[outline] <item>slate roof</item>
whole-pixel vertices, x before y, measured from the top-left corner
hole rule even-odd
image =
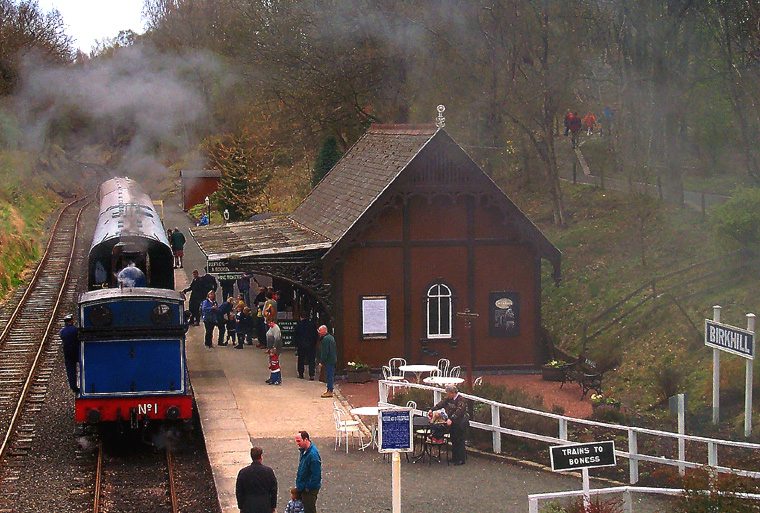
[[[282,215],[255,222],[240,222],[221,225],[211,225],[192,228],[191,232],[204,254],[208,256],[210,260],[217,260],[227,258],[232,254],[236,257],[251,257],[264,254],[272,255],[315,250],[326,250],[332,246],[332,242],[320,235],[299,224],[287,216]]]
[[[408,125],[373,125],[349,150],[335,166],[292,213],[291,218],[334,242],[338,241],[361,216],[436,133],[438,129],[433,125],[412,126]]]

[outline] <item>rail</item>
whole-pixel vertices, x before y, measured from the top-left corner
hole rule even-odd
[[[4,458],[10,446],[10,441],[22,411],[45,345],[45,342],[50,335],[53,325],[56,320],[56,313],[64,293],[74,258],[81,214],[88,203],[86,203],[78,212],[74,222],[71,247],[65,272],[43,335],[40,337],[40,341],[30,369],[20,393],[7,429],[0,444],[0,462]],[[0,336],[0,343],[6,337],[24,305],[28,299],[30,292],[36,284],[48,260],[56,233],[64,213],[75,204],[85,200],[87,196],[69,203],[60,212],[53,227],[51,236],[49,240],[44,254],[26,290]]]
[[[673,496],[682,496],[687,490],[679,489],[626,486],[620,486],[598,489],[592,489],[588,491],[588,496],[612,494],[623,494],[623,509],[624,513],[634,513],[634,502],[632,499],[632,493],[651,494]],[[532,494],[528,494],[529,508],[529,513],[538,513],[539,500],[544,500],[559,499],[584,496],[584,490],[574,490],[572,491],[552,492],[548,493]],[[740,493],[716,492],[720,495],[727,496],[757,501],[760,500],[760,494]]]
[[[638,451],[638,435],[649,435],[662,439],[691,442],[705,445],[707,452],[707,466],[716,472],[751,478],[760,479],[760,471],[720,466],[718,462],[718,447],[730,447],[755,451],[760,450],[760,444],[689,435],[640,427],[613,424],[571,417],[498,402],[469,394],[459,393],[469,401],[489,406],[491,411],[491,424],[470,420],[470,427],[492,433],[493,453],[501,454],[501,435],[507,435],[552,444],[564,444],[573,443],[569,438],[569,426],[574,424],[618,431],[626,434],[628,451],[616,450],[616,455],[629,460],[629,483],[636,484],[639,480],[639,462],[645,462],[678,467],[680,472],[688,468],[704,468],[705,464],[687,459],[683,443],[679,444],[679,456],[675,459],[662,455],[644,454]],[[500,415],[501,410],[507,410],[557,421],[557,437],[501,426]],[[413,388],[430,391],[433,395],[434,405],[442,398],[443,390],[437,387],[404,382],[379,380],[379,406],[393,406],[388,400],[390,391],[406,388]],[[754,452],[755,460],[760,452]]]

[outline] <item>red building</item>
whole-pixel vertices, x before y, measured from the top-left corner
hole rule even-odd
[[[181,190],[183,201],[183,210],[187,211],[195,205],[204,203],[205,198],[218,190],[221,178],[221,172],[218,170],[180,170]]]
[[[359,360],[378,368],[392,357],[403,356],[411,363],[433,362],[443,356],[454,364],[483,369],[530,368],[543,362],[540,340],[541,310],[541,259],[547,259],[553,265],[555,281],[559,281],[561,254],[444,130],[425,126],[373,126],[344,156],[292,214],[260,221],[198,228],[192,230],[209,261],[210,270],[235,272],[249,271],[268,275],[287,288],[295,310],[306,308],[318,313],[335,332],[341,361]]]

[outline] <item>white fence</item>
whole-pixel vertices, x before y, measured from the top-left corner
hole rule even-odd
[[[704,444],[707,454],[707,464],[713,471],[745,477],[760,478],[760,471],[720,466],[718,462],[718,447],[731,447],[751,451],[751,458],[743,458],[743,461],[757,461],[760,456],[760,444],[725,440],[631,426],[626,426],[575,418],[497,402],[461,392],[462,396],[476,404],[482,404],[491,408],[491,424],[470,421],[471,428],[492,432],[494,453],[501,453],[501,434],[553,444],[573,443],[568,437],[568,426],[574,424],[604,428],[625,433],[627,437],[628,451],[616,450],[616,455],[629,460],[629,483],[636,484],[639,480],[639,462],[647,462],[678,467],[681,473],[687,468],[703,468],[705,464],[687,459],[685,442]],[[500,415],[502,409],[555,420],[557,424],[557,437],[551,436],[501,426]],[[661,455],[640,453],[638,449],[638,435],[649,435],[663,439],[678,441],[678,458],[674,459]],[[411,383],[381,380],[379,384],[379,405],[389,406],[388,398],[390,389],[416,388],[430,391],[433,395],[434,404],[442,398],[443,390],[437,387]]]
[[[682,496],[686,491],[682,489],[656,488],[647,487],[621,486],[599,489],[592,489],[588,491],[589,496],[611,494],[623,494],[623,511],[626,513],[634,513],[634,503],[632,499],[632,493],[650,494],[672,496]],[[529,505],[529,513],[538,513],[539,501],[544,500],[559,499],[584,496],[584,490],[578,490],[574,491],[569,491],[535,494],[528,495]],[[750,500],[760,500],[760,495],[756,494],[740,493],[734,493],[733,497]]]

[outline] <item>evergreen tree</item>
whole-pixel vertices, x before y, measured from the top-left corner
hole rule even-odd
[[[312,188],[316,186],[319,182],[332,168],[338,161],[342,155],[338,148],[337,140],[334,136],[330,136],[324,142],[318,156],[312,172],[311,183]]]
[[[219,189],[215,195],[219,210],[228,209],[231,221],[244,220],[259,211],[260,199],[272,177],[271,151],[258,141],[253,141],[244,135],[229,135],[207,139],[204,143],[204,149],[213,168],[221,170],[221,177]]]

